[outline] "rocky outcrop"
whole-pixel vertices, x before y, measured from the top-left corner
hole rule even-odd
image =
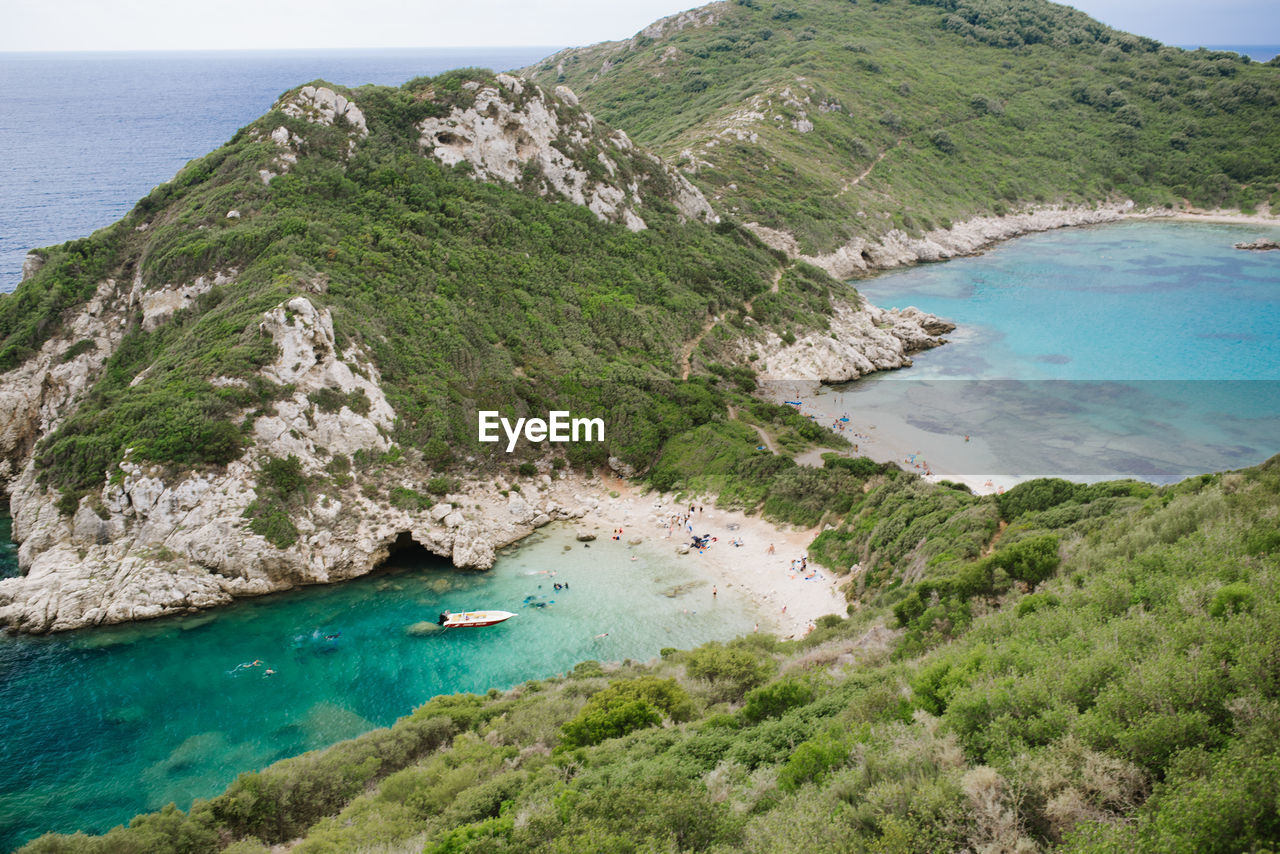
[[[176,312],[190,307],[199,296],[207,292],[216,285],[226,284],[234,280],[237,271],[233,269],[225,272],[217,272],[208,276],[198,276],[190,284],[172,285],[146,290],[142,289],[139,284],[137,288],[141,304],[143,328],[147,331],[152,331],[170,319]]]
[[[855,238],[832,253],[813,256],[800,254],[798,244],[794,237],[786,232],[751,223],[747,224],[766,244],[820,267],[836,278],[848,279],[872,270],[885,269],[921,262],[936,261],[973,254],[994,243],[1024,234],[1064,227],[1119,221],[1134,208],[1132,201],[1096,206],[1034,208],[1005,216],[979,217],[954,224],[950,229],[934,229],[916,238],[900,230],[891,230],[877,240]]]
[[[368,130],[365,118],[362,112],[354,102],[326,87],[315,87],[308,84],[280,101],[276,106],[288,116],[304,119],[312,123],[333,126],[340,120],[345,122],[350,128],[352,133],[361,138],[368,137]]]
[[[26,281],[36,274],[44,264],[44,258],[34,251],[28,252],[24,259],[21,276],[21,281]]]
[[[558,86],[551,97],[539,87],[514,76],[501,74],[494,85],[472,81],[464,85],[474,98],[469,106],[454,106],[447,116],[425,119],[417,125],[422,149],[448,166],[468,163],[475,178],[525,185],[531,181],[541,194],[556,194],[591,210],[599,219],[619,223],[636,232],[647,227],[640,213],[648,196],[660,194],[673,203],[685,218],[713,222],[718,220],[706,199],[687,179],[655,156],[637,150],[624,132],[606,130],[578,106],[577,97],[565,86]]]
[[[264,377],[293,391],[254,422],[252,450],[223,470],[175,473],[126,458],[97,493],[85,497],[70,518],[57,509],[59,494],[39,484],[30,449],[74,409],[125,332],[127,314],[138,311],[158,325],[165,318],[154,309],[157,293],[186,298],[226,275],[185,285],[147,291],[138,279],[127,289],[108,279],[61,336],[0,381],[0,474],[9,494],[22,577],[0,581],[0,625],[27,632],[57,631],[183,613],[224,604],[236,598],[359,576],[379,566],[405,538],[461,567],[489,568],[497,549],[554,520],[581,518],[587,511],[571,482],[542,475],[506,497],[493,484],[474,482],[432,507],[412,512],[393,506],[388,497],[393,487],[419,488],[431,473],[408,462],[382,481],[340,484],[327,477],[327,466],[334,458],[387,452],[395,413],[381,390],[377,368],[354,349],[339,352],[329,311],[299,295],[265,313],[259,327],[276,345],[277,358],[262,370]],[[313,485],[293,519],[299,538],[281,549],[252,531],[245,513],[257,497],[260,466],[266,459],[295,456]],[[331,400],[361,401],[360,406],[320,406],[313,398],[327,390]],[[216,385],[244,383],[236,378],[212,378]]]
[[[955,329],[954,324],[913,308],[885,310],[868,305],[860,309],[846,303],[836,303],[827,330],[813,331],[788,344],[772,332],[748,346],[747,353],[761,381],[813,381],[827,383],[846,382],[873,372],[911,366],[909,354],[945,343],[940,336]]]
[[[284,95],[274,106],[286,116],[319,125],[345,127],[347,131],[347,157],[354,153],[358,141],[365,139],[369,133],[365,116],[355,102],[327,87],[307,85]],[[259,169],[258,173],[263,183],[269,184],[273,178],[290,170],[297,162],[304,141],[302,136],[281,124],[266,135],[278,150],[266,168]],[[254,139],[263,139],[263,133],[257,127],[250,133]]]
[[[279,550],[248,530],[241,514],[253,498],[257,473],[252,464],[238,460],[220,475],[195,474],[170,482],[160,470],[125,462],[123,480],[104,489],[103,506],[95,511],[86,501],[71,520],[60,515],[49,497],[28,480],[14,493],[15,535],[21,542],[19,556],[27,575],[0,581],[0,624],[25,632],[50,632],[185,613],[225,604],[236,598],[358,577],[374,569],[407,540],[462,567],[489,568],[495,560],[495,550],[554,520],[580,519],[590,508],[579,501],[581,484],[566,479],[525,485],[523,504],[513,513],[491,483],[474,482],[450,497],[453,501],[413,514],[354,491],[317,493],[294,521],[302,535],[296,545]]]
[[[1257,251],[1280,250],[1280,243],[1265,238],[1261,238],[1252,242],[1238,242],[1233,245],[1234,248],[1244,250]]]
[[[49,432],[74,408],[96,379],[106,358],[113,352],[126,332],[127,315],[137,308],[141,293],[141,280],[135,280],[132,285],[108,278],[98,284],[94,294],[64,326],[60,335],[46,341],[38,353],[0,379],[0,492],[8,492],[10,485],[27,464],[38,439]]]

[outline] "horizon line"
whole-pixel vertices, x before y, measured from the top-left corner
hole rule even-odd
[[[117,54],[140,53],[165,54],[190,53],[300,53],[322,51],[395,51],[454,50],[459,51],[517,49],[542,49],[561,50],[574,45],[504,44],[488,45],[361,46],[339,47],[331,46],[309,47],[231,47],[227,48],[201,47],[175,48],[120,48],[17,50],[0,49],[0,57],[18,55],[77,54]]]
[[[141,53],[164,54],[197,53],[298,53],[322,51],[456,51],[518,49],[544,49],[561,50],[582,45],[530,44],[417,45],[409,46],[318,46],[296,47],[205,47],[159,48],[138,47],[122,48],[81,48],[29,50],[0,49],[0,57],[15,55],[79,54],[122,54]],[[1213,49],[1241,47],[1247,48],[1280,47],[1280,39],[1272,42],[1241,43],[1190,43],[1161,42],[1163,45],[1193,50],[1198,48]]]

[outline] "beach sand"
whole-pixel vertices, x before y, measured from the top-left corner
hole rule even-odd
[[[1177,211],[1145,212],[1136,212],[1131,214],[1126,218],[1139,219],[1167,219],[1179,221],[1204,222],[1226,224],[1267,226],[1272,228],[1280,227],[1280,217],[1273,216],[1269,205],[1263,204],[1258,206],[1258,212],[1254,214],[1243,214],[1239,210],[1205,209],[1191,208]]]
[[[669,544],[673,558],[694,567],[714,587],[747,596],[760,609],[760,630],[772,632],[783,638],[801,638],[817,618],[829,614],[845,615],[848,604],[838,588],[843,580],[826,568],[810,564],[808,572],[791,571],[792,560],[798,563],[820,530],[780,526],[742,512],[719,509],[703,498],[676,503],[674,494],[660,495],[616,477],[605,477],[599,506],[574,525],[578,530],[596,535],[598,546],[626,548],[629,541],[637,537],[650,544]],[[692,540],[687,527],[670,529],[667,521],[671,515],[688,513],[690,503],[703,508],[692,515],[694,533],[718,538],[708,549],[677,555],[677,546]],[[619,541],[610,540],[615,528],[624,531]],[[731,543],[737,537],[744,542],[740,548]],[[774,554],[767,553],[770,545],[774,545]]]

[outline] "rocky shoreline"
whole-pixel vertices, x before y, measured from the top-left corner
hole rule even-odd
[[[544,459],[537,474],[510,483],[501,478],[471,477],[428,508],[412,511],[393,505],[388,497],[397,488],[417,491],[433,476],[428,466],[409,461],[382,475],[376,490],[337,486],[325,475],[334,457],[385,453],[395,415],[381,390],[377,367],[358,350],[339,352],[329,312],[300,295],[264,314],[260,327],[276,344],[279,356],[262,374],[295,390],[268,415],[255,419],[251,451],[222,470],[176,474],[126,458],[98,492],[84,498],[70,517],[59,510],[60,493],[39,483],[32,452],[38,442],[75,409],[119,341],[127,314],[142,311],[144,323],[157,322],[207,282],[146,292],[137,284],[108,280],[70,325],[74,335],[47,341],[38,355],[0,380],[0,489],[8,491],[22,577],[0,580],[0,626],[16,632],[46,633],[195,612],[246,597],[355,578],[377,569],[395,549],[422,548],[463,568],[488,569],[498,550],[553,521],[581,519],[599,504],[598,482],[557,471]],[[741,346],[763,359],[764,374],[837,382],[867,373],[910,365],[910,352],[940,344],[950,324],[915,310],[889,311],[838,303],[828,331],[811,333],[789,345],[771,333]],[[303,474],[320,482],[293,517],[298,539],[282,549],[252,531],[245,512],[255,500],[262,461],[292,456],[300,461]],[[370,404],[367,412],[323,412],[308,396],[321,388],[347,395],[361,391]],[[76,355],[71,341],[93,339],[95,348]]]
[[[953,224],[950,229],[934,229],[916,238],[900,230],[892,230],[878,240],[854,239],[830,253],[807,255],[800,252],[798,242],[791,234],[754,223],[745,224],[767,245],[786,253],[788,257],[805,261],[823,269],[835,278],[850,279],[876,271],[925,262],[934,262],[976,254],[996,244],[1022,235],[1068,227],[1098,224],[1133,219],[1163,219],[1280,227],[1280,220],[1233,211],[1172,210],[1161,208],[1138,209],[1130,199],[1091,206],[1039,206],[1002,216],[978,217]]]

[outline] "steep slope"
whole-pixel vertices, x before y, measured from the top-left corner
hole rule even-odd
[[[1266,851],[1280,839],[1279,682],[1277,678],[1280,457],[1261,466],[1160,488],[1131,482],[1078,485],[1052,480],[1030,481],[999,497],[977,497],[891,469],[865,470],[839,530],[827,537],[861,553],[850,580],[867,580],[848,619],[830,614],[802,641],[781,642],[760,633],[687,651],[668,650],[650,664],[583,662],[566,675],[496,693],[435,697],[388,729],[246,774],[210,801],[144,816],[102,837],[47,836],[23,849],[24,854],[153,850],[264,852],[281,843],[298,854],[368,850],[444,852],[691,851],[791,852],[908,851]]]
[[[392,88],[341,90],[318,82],[285,93],[272,111],[145,198],[123,221],[83,240],[39,252],[30,277],[0,307],[0,486],[9,492],[24,577],[0,582],[0,622],[27,631],[55,630],[189,611],[248,595],[366,574],[395,547],[417,544],[462,566],[489,567],[496,548],[547,522],[582,512],[563,466],[647,469],[668,438],[717,416],[740,384],[753,385],[749,359],[841,378],[909,363],[908,350],[935,345],[944,326],[916,314],[886,316],[861,306],[856,294],[816,270],[785,264],[749,233],[718,218],[700,192],[664,162],[581,109],[567,88],[552,94],[507,75],[461,71]],[[522,442],[514,455],[476,438],[480,408],[515,418],[562,410],[606,421],[605,440],[565,445]],[[820,364],[795,358],[795,348],[836,337]]]
[[[1258,65],[1237,54],[1182,50],[1108,28],[1070,8],[1039,0],[863,0],[740,0],[712,4],[656,22],[628,40],[563,51],[522,72],[535,82],[565,81],[595,113],[677,163],[726,214],[763,227],[760,233],[793,254],[804,253],[840,276],[917,259],[945,258],[1021,231],[1114,216],[1090,210],[1098,201],[1131,199],[1139,206],[1238,206],[1248,211],[1269,203],[1280,179],[1280,67]],[[1041,212],[1010,224],[978,219],[1025,208]]]

